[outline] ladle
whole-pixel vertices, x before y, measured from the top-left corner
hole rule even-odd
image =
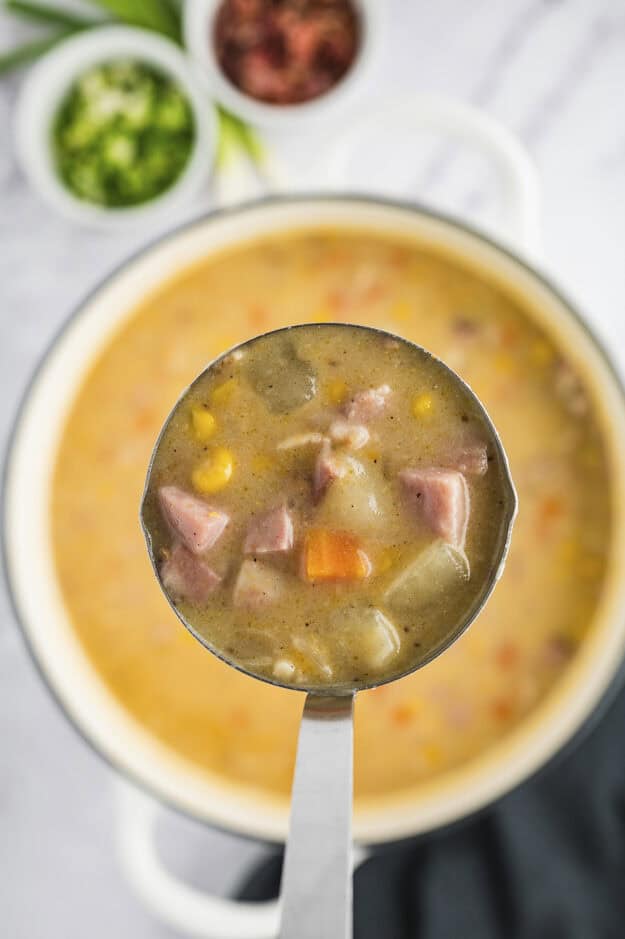
[[[254,674],[252,676],[282,687],[304,691],[306,696],[300,730],[292,795],[290,825],[285,857],[281,895],[281,939],[349,939],[352,934],[352,837],[351,832],[353,776],[353,709],[355,693],[376,685],[370,681],[355,683],[350,687],[324,688],[290,684]],[[483,608],[503,570],[517,507],[517,499],[506,456],[496,430],[482,404],[464,382],[447,365],[441,364],[471,397],[490,436],[487,447],[498,455],[503,472],[507,501],[500,534],[498,555],[483,583],[478,602],[445,640],[420,653],[412,671],[428,663],[446,649],[462,634]],[[181,396],[166,421],[151,458],[141,510],[141,520],[154,570],[158,577],[158,569],[144,509],[156,454],[164,432],[174,414],[184,404],[192,385]],[[187,621],[168,596],[172,609],[188,630],[213,653],[241,671],[246,671],[211,645],[192,623]],[[261,338],[283,336],[283,329],[246,341],[214,360],[195,381],[200,381],[227,356],[241,352]],[[400,337],[384,333],[393,342],[416,346]],[[357,330],[370,327],[354,326]]]

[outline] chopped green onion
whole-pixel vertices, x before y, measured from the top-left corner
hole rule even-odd
[[[194,117],[188,99],[175,81],[148,65],[130,60],[117,60],[92,68],[77,79],[59,108],[53,127],[53,146],[59,175],[69,189],[80,199],[114,208],[140,204],[158,196],[170,187],[182,173],[190,157],[195,137]]]

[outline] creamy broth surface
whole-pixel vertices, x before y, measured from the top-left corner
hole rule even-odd
[[[489,411],[507,449],[521,507],[506,569],[497,590],[472,628],[437,662],[403,680],[360,695],[356,707],[355,798],[382,796],[404,789],[475,757],[514,729],[552,688],[590,626],[601,591],[610,536],[610,486],[604,448],[583,383],[517,300],[452,261],[409,243],[349,232],[322,230],[258,242],[215,257],[188,270],[150,296],[103,351],[76,398],[61,441],[53,486],[52,529],[57,569],[72,623],[97,671],[126,708],[149,730],[183,757],[234,782],[286,795],[290,788],[301,696],[248,679],[212,657],[182,628],[158,589],[146,552],[137,517],[146,468],[157,433],[179,393],[219,352],[260,332],[300,322],[359,322],[399,333],[434,352],[468,381]]]

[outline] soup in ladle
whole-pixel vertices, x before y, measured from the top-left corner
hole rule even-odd
[[[384,332],[356,326],[323,324],[285,329],[251,340],[209,365],[181,398],[165,424],[154,452],[141,517],[162,586],[186,624],[219,656],[251,673],[286,685],[333,692],[376,684],[405,674],[437,654],[477,612],[499,568],[516,502],[504,455],[492,425],[472,392],[447,366],[419,347]]]

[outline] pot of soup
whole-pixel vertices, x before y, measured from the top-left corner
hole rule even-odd
[[[448,825],[484,807],[534,773],[577,734],[613,684],[625,647],[625,582],[620,574],[625,546],[625,398],[609,361],[571,304],[535,269],[498,243],[451,219],[415,206],[362,197],[300,197],[269,200],[201,218],[166,236],[124,264],[83,302],[49,349],[25,398],[13,434],[5,482],[5,561],[18,619],[40,671],[72,722],[128,783],[120,788],[120,842],[126,870],[147,901],[172,924],[198,935],[269,937],[276,932],[277,908],[214,900],[176,882],[158,863],[151,836],[159,800],[212,825],[267,842],[285,840],[301,695],[249,679],[208,654],[180,627],[152,575],[138,519],[145,469],[156,436],[179,390],[224,350],[257,333],[305,322],[357,322],[400,333],[448,362],[476,391],[500,432],[518,492],[519,512],[506,570],[489,604],[469,631],[438,661],[404,680],[360,694],[356,707],[354,832],[361,851]],[[414,428],[424,427],[437,407],[436,396],[414,395]],[[339,405],[346,392],[339,373],[321,389],[329,405]],[[253,472],[272,474],[276,453],[258,455]],[[234,390],[225,380],[218,390],[224,405]]]

